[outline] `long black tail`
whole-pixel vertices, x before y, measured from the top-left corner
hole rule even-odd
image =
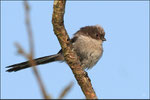
[[[55,61],[59,61],[63,60],[62,56],[59,52],[58,54],[47,56],[35,59],[34,59],[36,63],[36,65],[44,64]],[[24,62],[12,65],[5,67],[10,69],[6,70],[8,72],[13,72],[14,70],[14,72],[27,68],[31,67],[31,64],[30,66],[29,61],[25,61],[27,62]]]

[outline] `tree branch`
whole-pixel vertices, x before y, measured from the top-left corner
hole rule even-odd
[[[72,45],[70,42],[70,39],[65,28],[64,23],[64,18],[63,20],[64,16],[66,0],[55,0],[53,6],[53,11],[52,22],[54,30],[54,32],[58,39],[62,49],[63,53],[64,56],[67,63],[70,67],[75,77],[83,92],[87,99],[97,99],[97,97],[95,93],[90,80],[87,74],[84,70],[80,65],[80,62],[77,56],[75,51],[73,50]]]
[[[29,39],[30,53],[28,54],[24,52],[24,51],[19,44],[16,44],[16,45],[18,49],[19,53],[23,54],[29,61],[29,62],[33,67],[32,66],[33,70],[33,71],[35,75],[35,77],[36,77],[38,82],[43,95],[44,99],[50,99],[50,98],[47,94],[45,88],[41,79],[38,71],[36,67],[35,68],[36,64],[34,60],[33,61],[34,53],[34,46],[32,32],[30,21],[30,17],[29,14],[30,8],[27,1],[24,1],[25,13],[25,18],[27,19],[25,19],[28,35]]]
[[[66,94],[70,91],[73,86],[74,83],[73,82],[69,82],[71,83],[63,89],[65,90],[63,90],[58,98],[59,99],[63,99]]]

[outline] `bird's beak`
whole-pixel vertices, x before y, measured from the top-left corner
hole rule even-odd
[[[102,41],[106,41],[105,37],[104,39],[103,37]]]

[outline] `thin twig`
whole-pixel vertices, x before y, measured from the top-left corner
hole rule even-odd
[[[33,67],[32,66],[33,69],[33,73],[34,71],[35,77],[36,77],[38,82],[44,98],[46,99],[50,99],[48,95],[47,94],[42,81],[38,72],[37,68],[35,67],[36,65],[35,61],[33,60],[34,52],[34,46],[32,32],[30,21],[30,15],[29,17],[30,8],[27,1],[24,1],[25,12],[26,20],[25,19],[26,23],[26,24],[28,35],[29,40],[30,52],[29,54],[26,54],[21,47],[21,46],[18,45],[18,48],[20,48],[19,52],[20,50],[24,56],[28,59],[30,63]]]
[[[53,12],[52,21],[54,32],[56,35],[62,48],[63,54],[67,63],[70,67],[75,77],[83,92],[87,99],[97,99],[97,97],[93,88],[92,89],[92,85],[90,79],[87,74],[81,66],[80,67],[80,62],[77,55],[76,56],[76,52],[73,50],[72,45],[69,40],[70,40],[70,39],[66,31],[64,24],[64,18],[63,20],[64,16],[66,0],[55,0],[53,6]]]
[[[70,90],[73,86],[74,83],[72,82],[70,82],[69,85],[64,88],[64,90],[63,90],[58,98],[59,99],[63,99],[64,97]]]

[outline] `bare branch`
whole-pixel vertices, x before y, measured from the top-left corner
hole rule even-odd
[[[24,1],[25,13],[26,18],[25,16],[26,19],[25,20],[28,34],[29,41],[30,51],[30,55],[33,56],[34,56],[33,50],[34,52],[34,46],[33,39],[31,26],[30,21],[30,15],[29,17],[30,8],[27,1]]]
[[[69,82],[71,83],[63,89],[65,90],[63,90],[58,98],[59,99],[63,99],[64,97],[70,90],[73,86],[74,83],[73,82]]]
[[[50,99],[48,95],[47,94],[42,81],[38,72],[37,68],[35,67],[36,65],[35,61],[33,60],[34,52],[34,46],[32,32],[30,21],[30,15],[29,17],[30,8],[27,1],[24,1],[25,13],[26,18],[25,22],[26,20],[26,25],[29,39],[30,53],[31,54],[26,54],[23,50],[20,45],[17,44],[16,46],[17,46],[20,52],[21,53],[28,59],[30,63],[33,67],[32,66],[33,69],[33,73],[34,71],[35,77],[36,77],[38,82],[44,98],[46,99]]]
[[[75,77],[83,92],[87,99],[97,99],[97,97],[95,93],[90,80],[87,74],[84,70],[80,65],[80,62],[77,56],[75,51],[73,50],[72,45],[70,42],[70,39],[66,31],[64,24],[64,20],[63,20],[65,9],[66,0],[55,0],[53,6],[53,10],[52,23],[54,28],[54,32],[56,35],[59,41],[59,42],[61,45],[63,53],[64,56],[66,61],[70,67]]]

